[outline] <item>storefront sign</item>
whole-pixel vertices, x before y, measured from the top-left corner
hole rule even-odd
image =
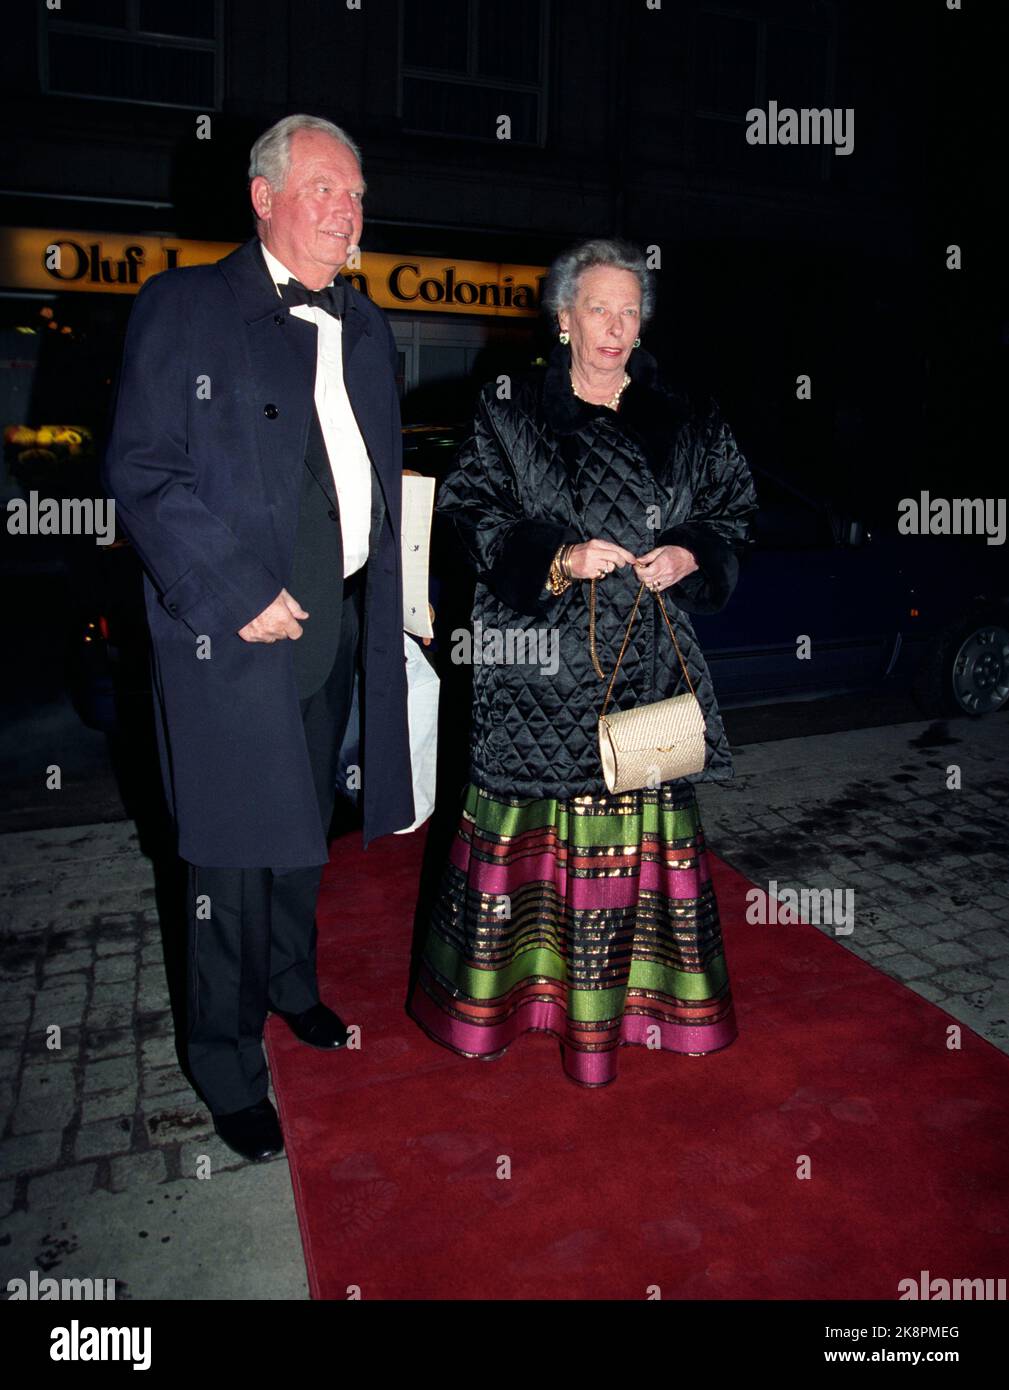
[[[147,279],[166,269],[215,262],[235,249],[236,243],[196,241],[163,236],[138,236],[76,231],[0,228],[0,285],[8,288],[134,294]],[[353,285],[383,309],[524,317],[537,315],[546,267],[362,252],[359,267],[346,271]]]

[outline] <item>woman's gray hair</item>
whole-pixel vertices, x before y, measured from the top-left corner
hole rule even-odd
[[[640,320],[643,327],[654,314],[655,302],[654,276],[648,266],[644,253],[632,244],[623,240],[599,238],[584,242],[563,253],[552,265],[544,289],[542,301],[545,310],[556,317],[561,310],[572,308],[577,295],[580,278],[585,271],[594,267],[607,266],[628,271],[637,277],[641,290],[641,305]]]
[[[250,150],[249,182],[258,176],[264,176],[276,192],[282,189],[289,170],[291,139],[299,130],[316,130],[323,131],[342,143],[353,153],[359,164],[363,163],[360,149],[348,134],[338,126],[323,118],[306,114],[294,114],[281,119],[259,136]]]

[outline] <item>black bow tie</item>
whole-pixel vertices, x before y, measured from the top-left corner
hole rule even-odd
[[[291,307],[304,304],[321,308],[335,317],[340,317],[344,309],[344,286],[342,278],[338,276],[334,284],[317,291],[308,289],[299,281],[293,278],[278,286],[283,303]]]

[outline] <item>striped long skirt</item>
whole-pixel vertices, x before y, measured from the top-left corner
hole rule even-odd
[[[616,1079],[618,1047],[631,1044],[696,1056],[726,1047],[737,1035],[718,914],[693,784],[672,782],[651,790],[559,800],[495,796],[469,784],[429,929],[408,1012],[430,1036],[466,1057],[498,1056],[524,1031],[545,1030],[560,1039],[564,1072],[577,1083],[598,1087]]]

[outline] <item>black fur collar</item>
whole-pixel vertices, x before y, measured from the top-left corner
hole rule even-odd
[[[551,353],[543,379],[543,407],[546,421],[555,432],[562,434],[576,433],[600,416],[610,415],[620,429],[638,439],[653,467],[657,469],[666,460],[680,430],[690,413],[688,400],[684,395],[671,391],[661,382],[655,358],[642,348],[633,349],[626,364],[631,380],[622,397],[619,409],[615,414],[604,405],[596,405],[582,400],[574,394],[570,379],[570,346],[557,344]]]

